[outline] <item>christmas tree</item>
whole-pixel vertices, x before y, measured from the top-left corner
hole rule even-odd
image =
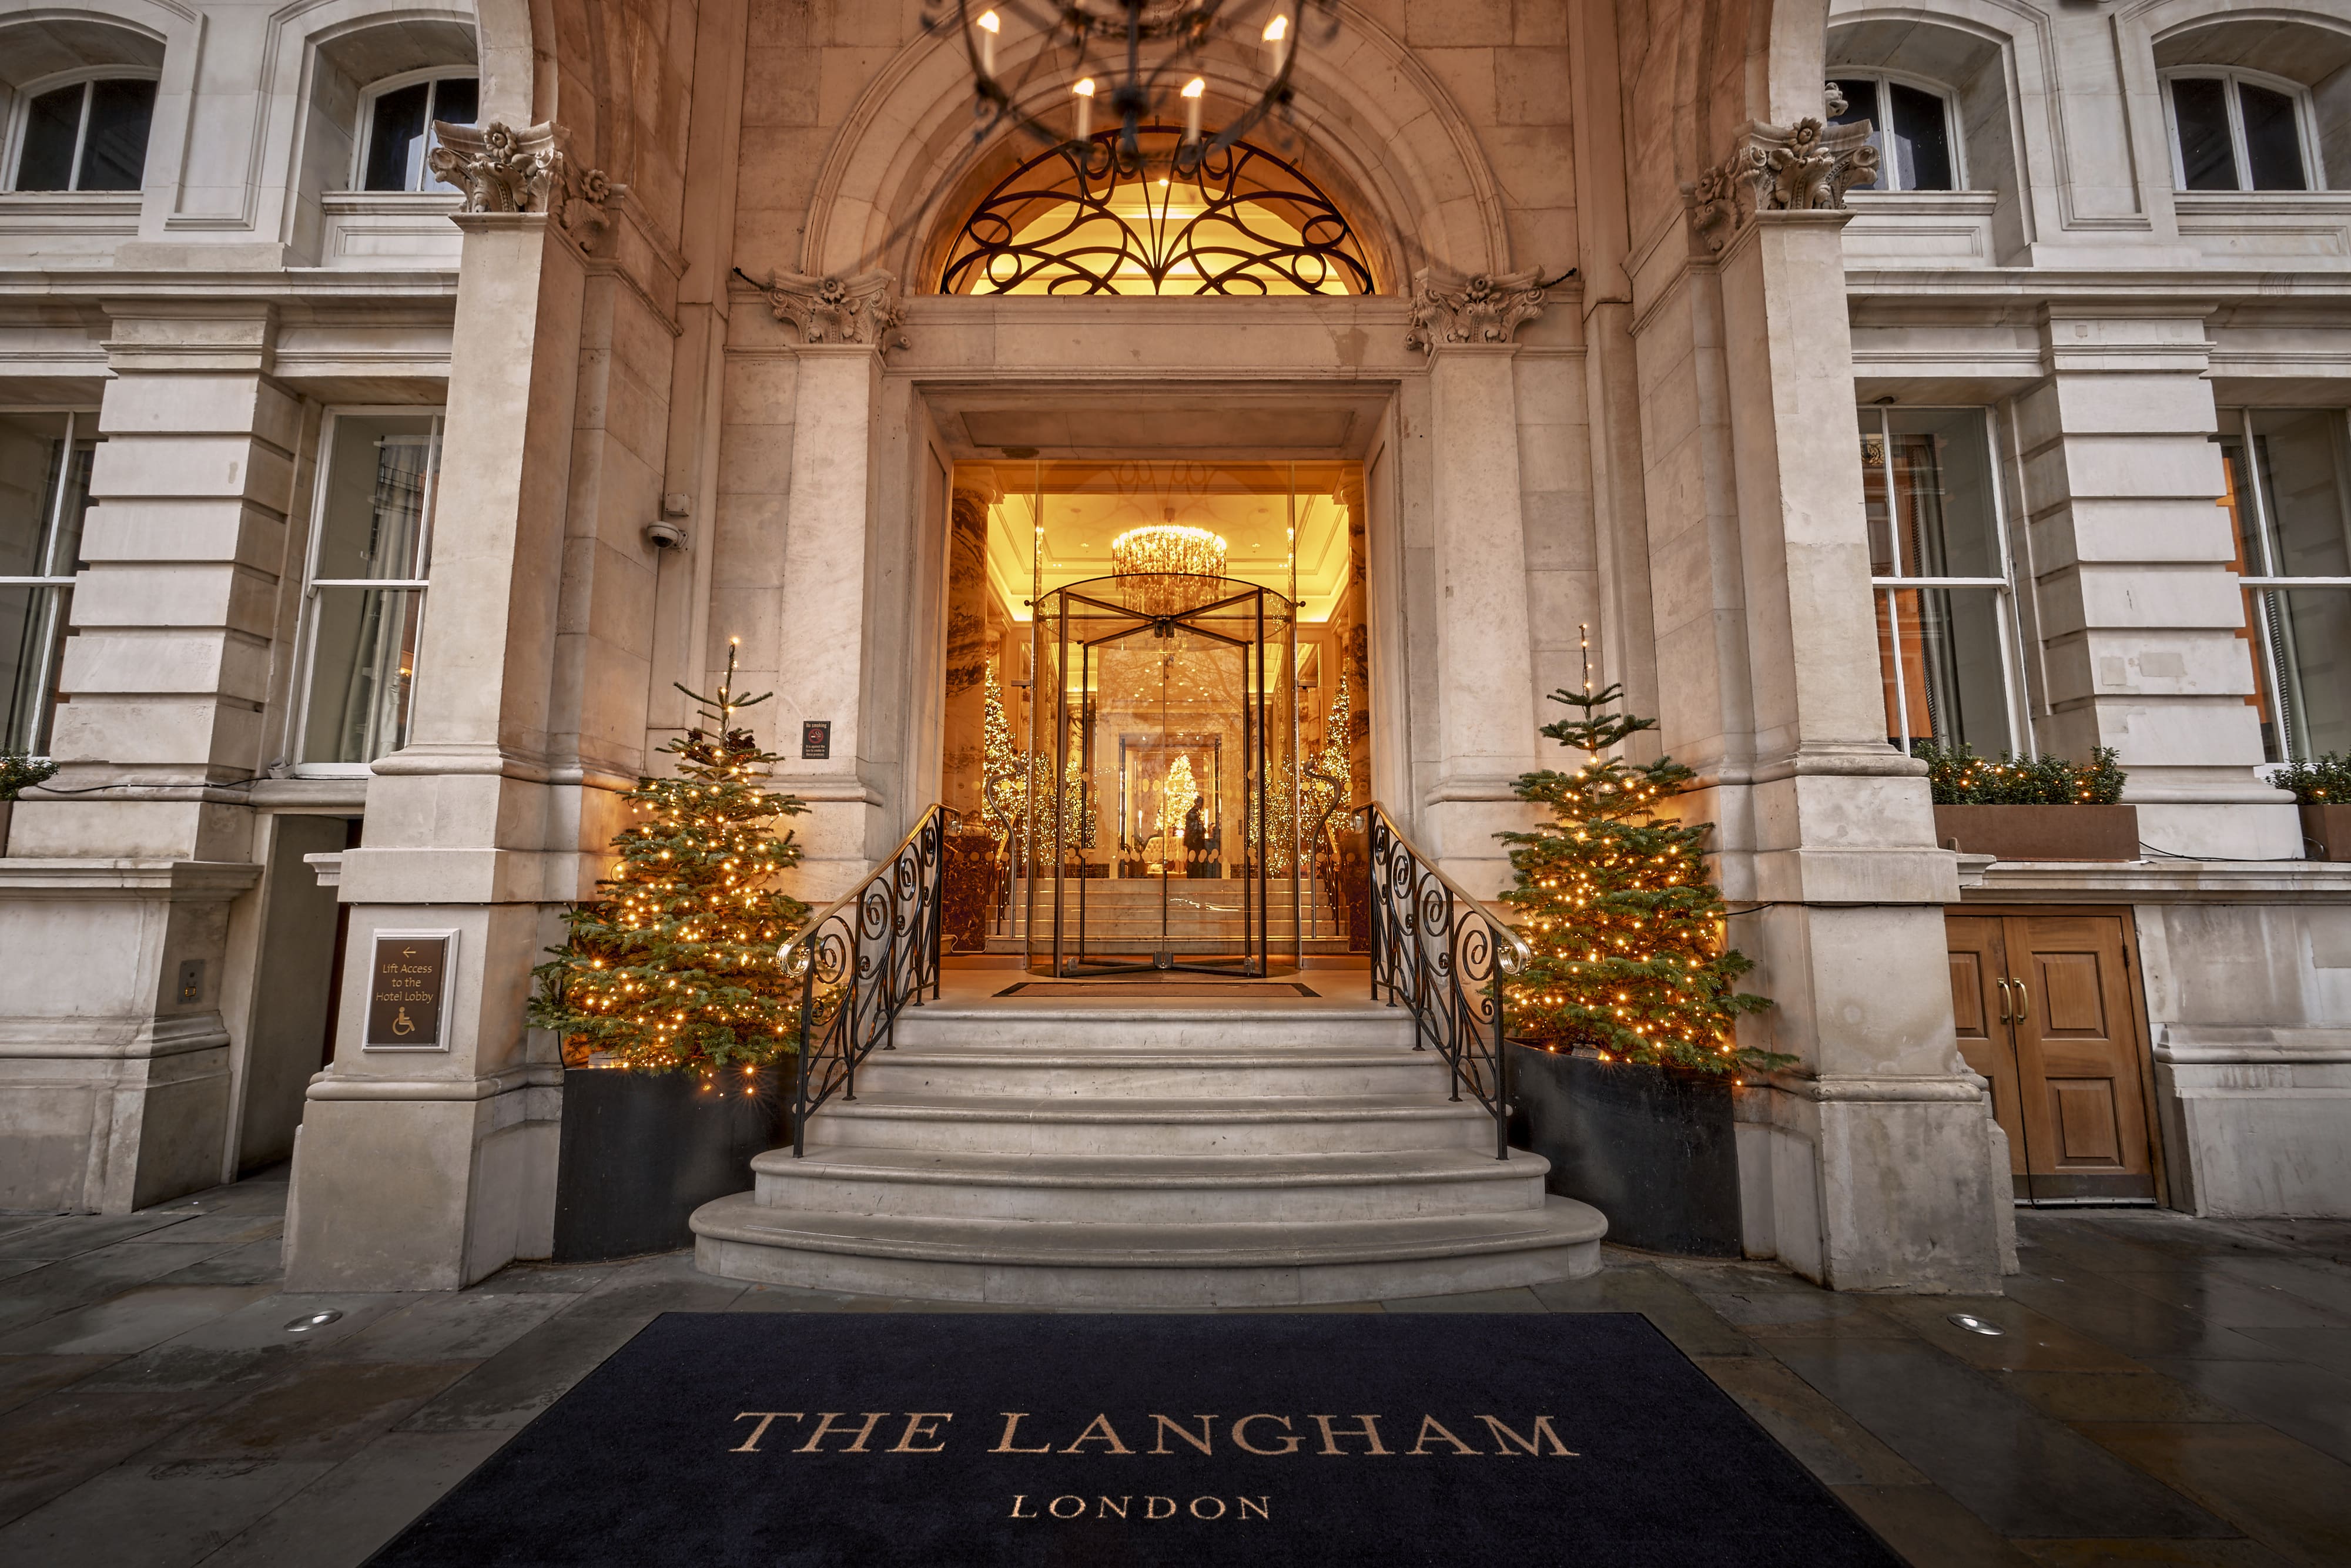
[[[1180,850],[1186,818],[1194,801],[1200,798],[1188,756],[1180,755],[1168,772],[1164,789],[1159,817],[1159,830],[1171,845]]]
[[[1532,772],[1517,780],[1518,796],[1550,807],[1555,820],[1531,831],[1503,833],[1518,879],[1501,896],[1524,916],[1515,926],[1535,950],[1532,963],[1508,984],[1512,1034],[1538,1042],[1593,1048],[1605,1059],[1716,1072],[1787,1064],[1793,1059],[1740,1048],[1734,1033],[1738,1017],[1767,1009],[1769,1000],[1735,988],[1753,961],[1723,946],[1726,903],[1705,872],[1701,845],[1708,826],[1658,820],[1657,808],[1696,776],[1669,758],[1637,765],[1606,753],[1656,721],[1601,711],[1622,698],[1621,687],[1611,685],[1598,693],[1556,691],[1552,698],[1576,709],[1574,716],[1544,727],[1543,733],[1588,755],[1582,768]]]
[[[985,677],[982,773],[982,811],[999,843],[1009,841],[1026,815],[1029,766],[1027,758],[1015,743],[1002,699],[995,661],[988,662]]]
[[[678,777],[643,779],[626,796],[637,819],[612,841],[622,862],[613,875],[598,883],[599,897],[568,910],[569,941],[534,972],[541,987],[529,1012],[531,1024],[558,1031],[569,1063],[600,1059],[619,1066],[654,1071],[754,1068],[797,1046],[801,987],[779,967],[778,947],[810,916],[808,905],[773,888],[773,879],[801,858],[790,833],[776,838],[771,823],[806,810],[800,800],[768,790],[761,781],[778,758],[735,722],[735,714],[772,695],[741,698],[733,690],[736,653],[730,645],[726,676],[713,697],[686,691],[713,729],[692,728],[663,749],[677,758]]]

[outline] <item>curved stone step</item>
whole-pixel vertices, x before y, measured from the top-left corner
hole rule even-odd
[[[1494,1119],[1474,1101],[1450,1102],[1438,1094],[1203,1099],[1116,1096],[1038,1100],[1022,1095],[893,1095],[831,1102],[810,1121],[810,1136],[830,1145],[1045,1155],[1267,1155],[1440,1149],[1493,1149]]]
[[[1540,1209],[1513,1214],[1342,1222],[1128,1226],[889,1217],[770,1209],[741,1193],[705,1205],[693,1216],[698,1267],[725,1277],[829,1291],[1041,1306],[1091,1307],[1286,1305],[1497,1289],[1578,1277],[1596,1270],[1605,1220],[1587,1205],[1552,1196]]]
[[[895,1025],[894,1050],[936,1046],[993,1051],[1042,1047],[1060,1049],[1118,1048],[1203,1051],[1322,1045],[1411,1047],[1413,1037],[1410,1012],[1362,1001],[1325,1002],[1301,998],[1290,1006],[1209,997],[1159,1000],[1148,1007],[1110,998],[1099,1001],[1061,993],[1048,1005],[1018,1006],[1018,997],[987,1008],[934,1002],[902,1011]],[[1364,977],[1350,973],[1343,977],[1351,991],[1363,988]],[[1188,977],[1172,976],[1169,983],[1183,983]]]
[[[994,1155],[882,1148],[811,1146],[801,1159],[778,1149],[754,1158],[757,1202],[772,1209],[855,1215],[1138,1225],[1228,1222],[1364,1220],[1523,1212],[1542,1207],[1548,1161],[1521,1150],[1499,1161],[1489,1150],[1232,1156],[1079,1156]]]
[[[938,1044],[873,1052],[859,1071],[859,1095],[1130,1096],[1200,1098],[1442,1094],[1447,1089],[1444,1063],[1432,1053],[1346,1045],[1256,1047],[1242,1045],[1180,1051],[1122,1047],[1000,1049],[990,1046]]]

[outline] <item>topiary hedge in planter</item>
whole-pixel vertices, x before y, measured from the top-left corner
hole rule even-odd
[[[2005,752],[1996,760],[1977,756],[1964,742],[1945,746],[1930,741],[1913,742],[1913,754],[1928,765],[1938,844],[1972,853],[1988,853],[2005,861],[2132,861],[2140,857],[2137,808],[2119,802],[2126,777],[2113,748],[2094,748],[2087,767],[2053,754],[2021,758]]]
[[[2351,861],[2351,754],[2330,753],[2313,759],[2287,764],[2273,776],[2272,783],[2293,793],[2299,805],[2305,854],[2312,859],[2338,862]]]

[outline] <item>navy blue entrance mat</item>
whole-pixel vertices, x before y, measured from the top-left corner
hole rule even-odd
[[[373,1568],[573,1568],[577,1565],[795,1568],[1067,1565],[1708,1565],[1900,1568],[1884,1546],[1645,1319],[1634,1314],[1303,1314],[1187,1315],[668,1313],[657,1319],[371,1559]]]

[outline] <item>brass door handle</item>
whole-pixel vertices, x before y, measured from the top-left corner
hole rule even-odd
[[[2011,1001],[2009,988],[2011,982],[2007,977],[2000,977],[1995,981],[1999,990],[2000,999],[1999,1021],[2007,1022],[2011,1021]]]
[[[2030,999],[2029,991],[2024,982],[2020,978],[2011,978],[2011,983],[2015,986],[2017,994],[2017,1005],[2015,1021],[2022,1022],[2030,1019]]]

